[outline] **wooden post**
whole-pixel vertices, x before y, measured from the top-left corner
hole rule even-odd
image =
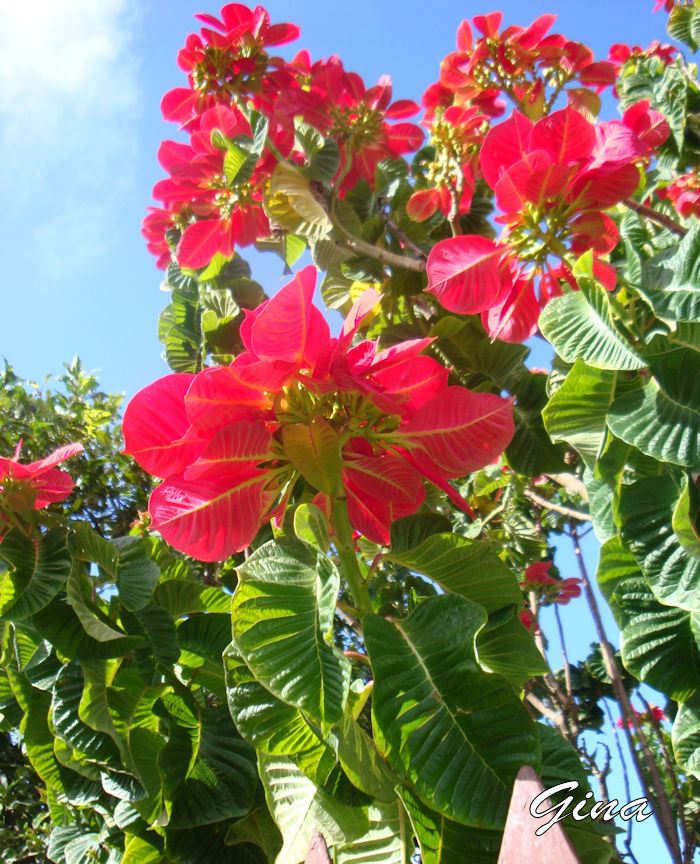
[[[518,773],[513,790],[502,843],[497,864],[568,864],[581,864],[559,822],[553,825],[544,833],[537,837],[536,829],[545,823],[546,819],[537,819],[530,814],[530,805],[534,798],[545,790],[535,771],[529,766],[523,766]],[[544,810],[552,804],[548,802],[546,806],[541,805],[539,809]]]
[[[313,831],[305,859],[305,864],[332,864],[328,849],[323,835],[318,831]]]

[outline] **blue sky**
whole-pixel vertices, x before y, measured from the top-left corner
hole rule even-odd
[[[77,354],[87,369],[97,371],[104,389],[132,394],[167,371],[156,336],[157,316],[169,299],[159,288],[161,276],[138,231],[155,182],[163,176],[155,156],[161,139],[178,136],[173,125],[162,122],[159,105],[163,92],[185,82],[175,63],[176,53],[195,24],[193,13],[219,11],[193,0],[38,0],[32,3],[0,3],[0,176],[3,322],[0,351],[22,376],[40,380]],[[385,72],[393,78],[395,98],[416,98],[438,77],[440,59],[454,48],[455,31],[462,18],[492,11],[492,7],[451,0],[355,0],[350,4],[327,5],[316,0],[272,0],[266,4],[273,21],[292,21],[302,27],[301,40],[279,50],[286,57],[305,46],[315,58],[336,53],[370,85]],[[541,1],[500,2],[505,23],[526,24],[543,12],[559,12],[554,30],[590,45],[599,59],[605,57],[610,44],[621,41],[647,46],[652,39],[667,41],[664,13],[651,14],[652,0]],[[584,657],[595,634],[582,625],[582,599],[562,610],[570,657]],[[654,864],[666,856],[650,820],[636,827],[639,864]],[[246,256],[269,294],[283,284],[281,262],[273,256]],[[571,555],[563,552],[557,561],[564,576],[577,575]],[[598,546],[591,536],[586,541],[586,560],[594,573]],[[553,633],[554,620],[545,618],[545,628]],[[532,365],[544,365],[543,356],[534,356]],[[555,639],[552,660],[560,663]],[[616,632],[608,615],[609,633]]]

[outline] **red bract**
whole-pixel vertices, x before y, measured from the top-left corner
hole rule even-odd
[[[487,15],[474,17],[472,24],[463,20],[457,34],[457,51],[447,56],[441,64],[440,84],[453,93],[454,105],[477,105],[484,114],[494,118],[503,113],[503,103],[498,97],[507,96],[518,109],[536,120],[552,110],[555,99],[563,90],[575,104],[582,100],[590,102],[583,91],[592,86],[596,92],[615,82],[614,66],[606,61],[595,62],[591,50],[558,34],[548,34],[557,16],[549,14],[542,15],[527,27],[511,26],[499,33],[503,15],[499,11]],[[433,101],[436,94],[432,90],[428,100]],[[579,85],[566,89],[569,84]]]
[[[507,227],[498,242],[472,235],[459,236],[442,241],[433,248],[428,259],[428,289],[450,311],[465,314],[482,313],[482,322],[492,337],[514,342],[522,341],[535,333],[540,309],[559,289],[560,279],[576,289],[569,261],[591,248],[594,254],[594,274],[607,288],[615,288],[615,270],[601,258],[617,244],[618,232],[612,220],[602,210],[632,195],[639,182],[639,166],[670,133],[664,117],[641,101],[627,110],[622,120],[593,125],[570,106],[547,116],[535,123],[519,112],[490,130],[482,146],[480,162],[484,179],[493,189],[501,215],[496,219]]]
[[[244,102],[251,98],[256,108],[274,110],[274,93],[294,85],[294,80],[283,60],[267,55],[266,47],[293,41],[300,34],[297,26],[289,24],[270,25],[268,13],[260,6],[252,10],[240,3],[223,6],[220,19],[204,14],[195,16],[208,26],[201,29],[199,34],[190,34],[183,49],[178,53],[178,66],[188,74],[189,87],[179,87],[167,92],[161,103],[164,119],[178,122],[183,128],[194,129],[199,128],[200,118],[205,111],[219,104],[232,105],[239,99]]]
[[[191,134],[190,145],[164,140],[158,152],[159,163],[170,173],[170,177],[157,183],[153,191],[154,197],[162,201],[168,209],[155,209],[144,219],[143,232],[149,242],[149,250],[162,256],[159,263],[167,265],[169,249],[165,234],[173,226],[182,232],[175,254],[180,266],[192,269],[204,268],[218,253],[230,259],[235,245],[245,246],[270,233],[269,223],[262,208],[263,188],[272,169],[265,157],[261,158],[251,176],[241,181],[227,177],[224,151],[212,145],[212,135],[217,130],[230,139],[236,136],[251,136],[250,126],[240,113],[220,105],[203,113],[200,118],[199,129]]]
[[[392,102],[392,86],[389,76],[382,76],[376,86],[367,88],[359,75],[345,70],[337,55],[312,64],[307,52],[302,52],[293,60],[300,86],[281,92],[277,112],[292,117],[299,115],[324,135],[336,139],[341,153],[341,169],[345,174],[340,188],[341,194],[352,188],[363,177],[373,188],[376,165],[382,160],[396,158],[416,150],[422,145],[424,134],[420,126],[403,121],[419,112],[419,105],[407,99]]]
[[[73,489],[74,483],[70,475],[54,466],[83,451],[83,445],[78,443],[69,444],[59,448],[40,460],[25,464],[19,462],[22,441],[20,441],[12,458],[0,457],[0,508],[14,509],[19,504],[26,508],[40,509],[65,499]]]
[[[316,274],[311,266],[302,271],[272,299],[248,313],[239,333],[246,349],[230,366],[213,367],[196,374],[171,374],[142,390],[129,404],[122,424],[127,449],[147,471],[165,479],[150,498],[153,526],[175,547],[201,560],[221,560],[249,545],[263,523],[282,515],[293,487],[300,478],[328,501],[330,513],[337,498],[346,496],[351,523],[373,542],[388,543],[391,522],[417,510],[424,497],[423,478],[436,484],[464,509],[469,509],[448,481],[489,464],[508,445],[514,431],[511,400],[447,385],[448,371],[422,352],[432,340],[414,340],[383,349],[368,340],[352,346],[357,329],[380,298],[373,290],[366,291],[353,307],[338,338],[331,338],[327,322],[312,303]]]
[[[678,53],[678,49],[668,44],[662,44],[657,40],[653,40],[646,49],[642,49],[640,46],[636,45],[631,46],[625,43],[617,43],[612,45],[609,50],[609,61],[619,68],[629,61],[642,60],[651,57],[658,57],[667,65],[673,62]]]
[[[469,212],[475,187],[474,169],[477,163],[479,150],[483,136],[488,128],[488,118],[475,107],[463,108],[452,106],[444,110],[437,110],[429,126],[435,156],[431,161],[425,160],[421,163],[421,176],[417,185],[418,189],[406,205],[407,214],[416,221],[423,221],[428,218],[438,209],[446,216],[462,214]],[[419,188],[424,183],[429,184],[429,188]]]
[[[552,565],[552,561],[539,561],[529,565],[526,569],[523,580],[523,587],[529,590],[536,590],[541,596],[561,605],[567,604],[573,598],[581,595],[580,579],[573,577],[561,580],[556,579],[547,574]]]
[[[696,169],[678,178],[667,186],[657,190],[658,197],[663,200],[669,200],[684,219],[693,216],[700,217],[700,172]]]

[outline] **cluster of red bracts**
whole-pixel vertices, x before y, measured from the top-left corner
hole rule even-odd
[[[161,102],[164,119],[177,122],[191,135],[189,146],[166,140],[159,151],[159,162],[171,176],[155,185],[153,197],[163,205],[151,208],[142,225],[149,251],[158,256],[158,266],[164,268],[172,260],[168,232],[175,228],[182,234],[174,254],[179,266],[196,270],[206,266],[218,253],[230,259],[234,246],[245,246],[270,235],[270,226],[262,205],[266,185],[277,161],[268,147],[264,149],[252,176],[243,183],[228,182],[224,165],[225,153],[211,144],[211,133],[216,128],[230,138],[251,133],[244,112],[253,108],[268,120],[268,137],[278,155],[302,163],[305,156],[294,149],[294,120],[297,116],[337,142],[340,149],[341,195],[363,178],[373,187],[377,162],[416,150],[422,143],[424,132],[413,123],[395,122],[418,113],[419,105],[406,99],[393,102],[390,79],[384,75],[376,86],[367,89],[359,76],[345,70],[338,56],[312,63],[307,51],[300,51],[290,63],[267,54],[268,47],[296,40],[300,30],[293,24],[271,24],[267,12],[259,6],[253,10],[235,3],[224,6],[218,19],[206,14],[197,16],[205,25],[198,34],[190,34],[178,57],[178,65],[187,73],[188,86],[171,89]]]
[[[592,124],[571,106],[551,114],[534,123],[518,111],[489,131],[480,153],[481,174],[492,189],[501,215],[496,219],[506,226],[499,241],[476,235],[460,235],[437,243],[428,258],[428,290],[447,310],[462,314],[479,314],[490,337],[520,343],[535,333],[541,308],[560,291],[560,280],[565,280],[574,291],[577,286],[569,262],[591,248],[594,255],[594,274],[610,291],[616,286],[616,270],[602,258],[618,243],[617,227],[603,211],[630,196],[640,183],[640,167],[669,135],[669,127],[661,114],[642,101],[630,107],[621,120]]]
[[[332,513],[335,500],[345,498],[353,527],[375,543],[388,543],[392,521],[417,511],[424,498],[424,479],[436,485],[468,512],[468,507],[448,481],[483,467],[498,457],[513,436],[512,400],[448,385],[448,370],[423,353],[432,339],[411,340],[380,350],[374,341],[352,342],[358,327],[380,299],[374,290],[365,291],[351,310],[339,337],[331,337],[324,317],[311,303],[317,273],[312,266],[303,270],[273,298],[247,314],[240,334],[246,349],[228,366],[211,367],[197,374],[171,374],[144,389],[128,405],[123,424],[126,449],[149,473],[165,479],[152,493],[149,508],[153,526],[174,547],[203,561],[220,561],[249,545],[263,524],[282,515],[300,477],[325,511]]]
[[[53,503],[61,502],[70,494],[75,485],[71,476],[55,466],[85,449],[81,443],[72,443],[59,448],[40,460],[25,464],[19,462],[22,443],[20,439],[13,457],[0,457],[0,537],[9,523],[8,518],[10,513],[20,515],[29,511],[42,509]]]

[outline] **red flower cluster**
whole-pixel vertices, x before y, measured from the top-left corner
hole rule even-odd
[[[684,218],[692,216],[700,217],[700,171],[695,169],[678,178],[667,186],[657,190],[657,194],[660,199],[671,201],[678,213]]]
[[[658,57],[667,65],[673,62],[678,53],[678,49],[674,46],[667,44],[662,44],[657,40],[653,40],[646,49],[642,49],[641,46],[635,45],[631,46],[625,43],[617,43],[612,45],[609,50],[609,61],[619,67],[631,60],[640,59],[645,59],[651,57]]]
[[[391,101],[391,82],[385,75],[376,86],[367,89],[358,75],[346,71],[338,57],[312,63],[307,52],[301,51],[291,63],[268,55],[267,48],[296,39],[300,30],[293,24],[271,24],[267,12],[259,6],[253,10],[235,3],[224,6],[218,19],[208,15],[197,16],[205,25],[198,34],[190,34],[178,57],[178,64],[187,74],[189,87],[178,87],[166,93],[161,106],[165,120],[177,121],[192,136],[189,145],[166,140],[159,151],[159,160],[171,177],[155,185],[154,196],[163,206],[150,209],[141,229],[150,252],[158,256],[158,267],[167,267],[178,231],[182,235],[174,254],[180,266],[197,270],[207,265],[217,253],[230,259],[234,245],[244,246],[270,234],[270,225],[262,207],[265,188],[277,161],[270,151],[303,164],[305,154],[294,151],[294,120],[299,117],[338,143],[341,157],[337,177],[342,174],[341,195],[363,178],[373,187],[377,162],[416,150],[422,142],[424,132],[413,123],[393,122],[417,113],[420,106],[408,100]],[[211,142],[216,129],[230,140],[252,135],[247,117],[251,108],[267,120],[266,137],[275,147],[258,151],[259,159],[253,170],[238,175],[240,160],[231,158],[225,141],[219,136],[220,150]]]
[[[523,341],[536,331],[540,309],[558,292],[561,278],[576,289],[569,261],[590,248],[594,253],[594,273],[609,289],[615,288],[615,270],[600,257],[613,249],[619,239],[616,226],[603,210],[633,194],[639,182],[639,164],[670,134],[665,119],[644,101],[629,107],[621,121],[592,124],[571,106],[553,113],[534,123],[519,111],[489,131],[480,155],[481,172],[495,194],[502,215],[497,219],[507,227],[498,243],[482,236],[461,235],[439,242],[431,251],[427,264],[428,288],[448,311],[464,314],[482,314],[482,320],[491,337],[513,342]],[[550,261],[551,255],[560,259],[555,270]]]
[[[558,95],[572,82],[579,86],[566,91],[570,104],[589,104],[586,88],[593,87],[598,91],[615,82],[615,68],[607,61],[594,62],[592,51],[582,44],[569,40],[558,34],[548,34],[557,16],[550,14],[542,15],[526,28],[512,25],[499,33],[503,13],[494,12],[473,18],[473,28],[466,19],[460,26],[457,35],[457,51],[448,55],[441,64],[440,85],[453,94],[454,105],[476,105],[486,116],[495,117],[503,113],[505,105],[500,96],[505,95],[523,112],[536,120],[550,111]],[[428,101],[434,104],[439,98],[435,85],[427,94]],[[474,29],[481,35],[475,39]]]
[[[358,327],[379,299],[375,291],[366,291],[353,307],[338,338],[331,338],[325,318],[311,303],[317,273],[308,266],[266,303],[246,315],[240,334],[246,349],[229,366],[211,367],[197,374],[170,374],[136,394],[126,410],[123,425],[126,449],[150,473],[166,479],[152,494],[149,507],[155,529],[175,547],[205,562],[221,560],[249,545],[262,524],[282,514],[299,477],[332,508],[334,500],[346,496],[350,519],[355,528],[375,543],[388,543],[391,522],[416,511],[424,498],[423,478],[442,488],[462,509],[469,509],[448,482],[492,462],[508,444],[513,434],[512,400],[447,385],[448,370],[422,352],[432,340],[418,339],[380,350],[374,341],[352,342]]]
[[[169,259],[169,248],[161,229],[163,221],[168,229],[172,223],[183,231],[175,253],[180,267],[196,269],[206,266],[216,254],[231,258],[235,247],[250,245],[259,237],[267,236],[270,230],[267,218],[262,208],[263,190],[272,170],[269,156],[260,159],[251,174],[230,176],[226,161],[227,151],[214,146],[211,135],[216,129],[230,140],[238,136],[251,136],[250,124],[238,111],[219,105],[204,112],[198,119],[198,129],[192,133],[190,145],[165,140],[159,149],[158,158],[161,165],[170,173],[170,177],[157,183],[153,191],[154,196],[166,205],[167,210],[155,210],[144,220],[144,233],[154,231],[157,237],[149,242],[149,250],[161,255],[159,264],[166,267]]]
[[[525,571],[523,579],[523,587],[529,590],[536,590],[545,598],[549,599],[561,605],[565,605],[572,599],[581,595],[580,579],[575,577],[559,580],[549,576],[548,572],[552,565],[552,561],[540,561],[529,565]]]
[[[74,483],[70,475],[54,466],[84,450],[83,444],[75,443],[63,446],[42,459],[28,464],[19,463],[22,442],[20,441],[12,458],[0,457],[0,515],[4,512],[42,508],[65,499],[73,489]]]
[[[648,722],[652,719],[658,723],[669,720],[662,709],[654,705],[649,705],[649,711],[641,712],[634,711],[638,720],[642,722]],[[624,720],[621,716],[616,722],[617,727],[621,729],[624,728]],[[631,719],[628,723],[629,728],[634,727]]]

